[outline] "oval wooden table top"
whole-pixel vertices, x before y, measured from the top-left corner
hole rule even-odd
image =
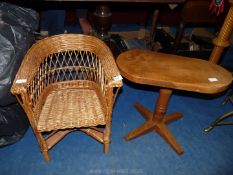
[[[144,84],[168,88],[212,94],[220,92],[224,90],[231,84],[232,80],[232,74],[220,66],[205,60],[168,54],[161,53],[145,50],[134,49],[122,53],[119,55],[116,61],[122,75],[129,80],[136,83]]]

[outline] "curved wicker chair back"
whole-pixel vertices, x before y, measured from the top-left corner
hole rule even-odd
[[[112,109],[118,90],[114,92],[114,88],[119,89],[122,85],[122,80],[114,59],[110,50],[102,41],[92,36],[77,34],[61,34],[41,40],[33,45],[26,54],[14,81],[11,91],[17,98],[19,102],[26,112],[32,127],[37,138],[42,152],[46,160],[50,159],[48,152],[49,149],[67,134],[72,131],[78,129],[86,133],[104,144],[104,151],[108,153],[110,138],[110,128]],[[43,135],[44,132],[52,132],[45,140]],[[106,129],[100,130],[95,126],[104,125]]]

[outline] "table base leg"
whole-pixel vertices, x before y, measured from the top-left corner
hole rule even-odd
[[[182,117],[182,113],[178,112],[173,113],[168,115],[164,115],[165,112],[167,107],[170,95],[170,90],[160,90],[160,95],[155,108],[155,112],[153,113],[146,108],[142,105],[138,103],[135,104],[135,107],[146,121],[144,124],[140,125],[140,126],[129,133],[124,137],[126,141],[128,141],[148,133],[149,132],[153,131],[159,134],[176,152],[176,153],[180,155],[184,152],[180,145],[176,142],[175,138],[174,138],[169,130],[166,125],[167,124],[174,121],[179,119]]]

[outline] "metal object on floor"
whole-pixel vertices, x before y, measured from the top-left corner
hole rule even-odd
[[[207,127],[205,128],[204,129],[205,132],[209,132],[210,131],[217,126],[232,125],[233,125],[233,122],[222,122],[228,118],[232,117],[233,115],[233,111],[231,111],[226,113],[222,115],[220,115],[216,120],[215,118],[214,122]],[[230,101],[233,105],[233,100],[232,98],[233,94],[233,90],[229,92],[222,104],[224,105],[228,102]]]
[[[229,125],[233,125],[233,122],[221,122],[224,120],[228,118],[233,116],[233,111],[231,111],[227,113],[222,115],[215,120],[211,125],[204,129],[205,132],[207,132],[211,131],[214,127],[218,126]]]

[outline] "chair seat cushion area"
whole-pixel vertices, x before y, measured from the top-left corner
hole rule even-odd
[[[105,123],[104,107],[101,101],[102,101],[94,89],[58,89],[50,92],[45,101],[40,114],[38,122],[37,129],[42,132],[43,131],[49,131],[68,128],[75,128],[91,126],[104,125]]]

